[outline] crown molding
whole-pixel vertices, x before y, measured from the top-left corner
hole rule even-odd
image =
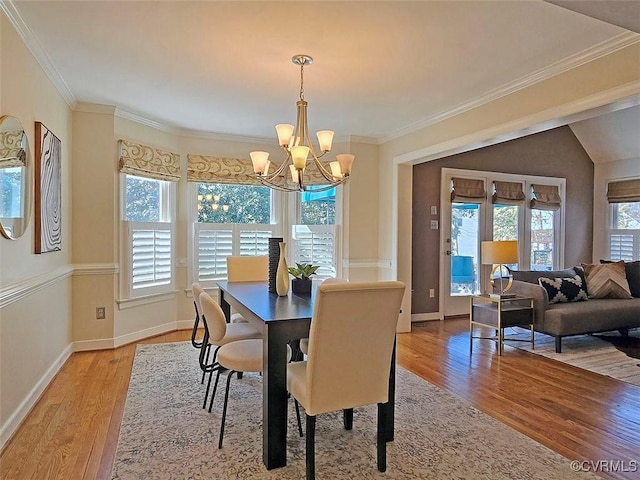
[[[490,91],[470,101],[462,103],[451,109],[431,116],[400,129],[389,135],[380,137],[379,142],[384,143],[415,132],[424,128],[478,107],[563,73],[627,47],[640,43],[640,34],[633,32],[624,32],[608,40],[550,65]]]
[[[114,115],[116,111],[116,107],[110,105],[98,104],[82,102],[77,102],[73,110],[76,112]]]
[[[12,0],[0,0],[0,8],[7,17],[27,47],[69,107],[73,109],[78,102],[63,78],[57,70],[50,58],[41,45],[37,37],[26,24]]]
[[[121,118],[135,122],[158,130],[173,134],[179,134],[180,129],[172,125],[155,120],[140,114],[129,111],[119,107],[115,107],[115,116]]]

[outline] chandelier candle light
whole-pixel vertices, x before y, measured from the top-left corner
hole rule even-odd
[[[305,55],[295,55],[292,59],[293,63],[300,66],[300,94],[297,103],[297,118],[295,126],[288,124],[277,124],[276,128],[279,144],[286,154],[286,158],[274,172],[269,174],[270,161],[268,159],[270,153],[263,151],[256,151],[250,152],[253,168],[258,180],[264,185],[274,189],[293,192],[307,190],[304,180],[304,175],[309,155],[311,155],[313,163],[319,172],[325,180],[320,188],[314,188],[313,191],[321,191],[329,189],[343,183],[348,179],[355,156],[350,154],[340,154],[336,156],[336,161],[330,162],[328,169],[319,159],[331,150],[334,132],[329,130],[317,131],[317,136],[321,153],[317,155],[309,136],[307,113],[307,103],[304,99],[303,73],[305,65],[310,65],[313,61],[312,57]]]

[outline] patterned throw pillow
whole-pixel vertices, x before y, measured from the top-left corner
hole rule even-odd
[[[624,261],[620,261],[615,263],[605,264],[581,264],[584,270],[590,298],[618,298],[625,299],[632,298],[626,277]]]
[[[582,278],[579,274],[572,277],[558,278],[552,278],[540,277],[538,280],[539,285],[543,287],[547,292],[549,300],[549,304],[574,302],[588,300],[588,296]]]

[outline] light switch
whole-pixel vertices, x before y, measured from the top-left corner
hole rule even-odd
[[[430,209],[431,215],[437,215],[437,206],[435,205],[431,206]]]

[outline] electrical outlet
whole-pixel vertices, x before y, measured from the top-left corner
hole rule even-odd
[[[429,296],[430,298],[434,298],[435,296],[435,290],[433,289],[429,289]]]
[[[97,307],[96,310],[96,319],[105,319],[106,317],[106,308],[104,307]]]
[[[437,230],[438,228],[438,220],[431,220],[430,223],[430,229]]]

